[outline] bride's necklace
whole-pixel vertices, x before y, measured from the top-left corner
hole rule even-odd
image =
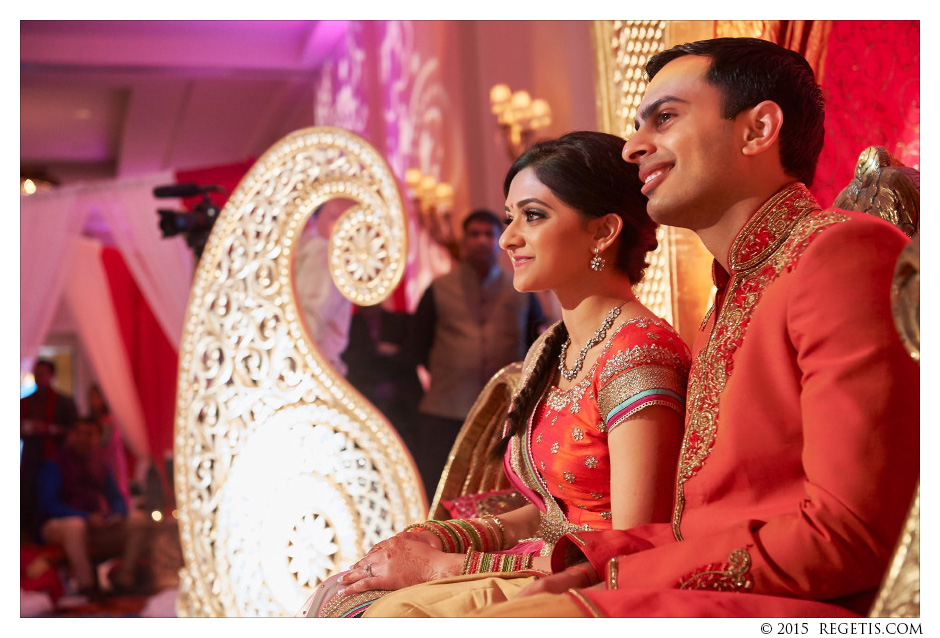
[[[581,350],[577,359],[573,367],[569,370],[566,365],[566,361],[568,349],[571,343],[571,339],[570,334],[562,345],[559,357],[559,370],[562,376],[568,381],[572,381],[577,377],[583,366],[584,360],[589,350],[603,341],[606,337],[607,332],[621,312],[621,309],[629,300],[623,302],[619,305],[611,309],[603,323]]]

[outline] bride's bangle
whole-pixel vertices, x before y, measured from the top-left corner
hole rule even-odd
[[[470,574],[500,572],[508,572],[526,570],[531,568],[534,554],[508,554],[477,552],[469,549],[463,568],[463,574]]]
[[[442,551],[447,552],[449,544],[438,530],[428,524],[422,523],[417,523],[408,526],[402,531],[407,532],[417,529],[429,531],[435,535],[441,542]]]
[[[471,573],[467,570],[469,570],[470,563],[472,559],[473,550],[469,549],[466,553],[464,561],[462,566],[461,575],[465,575]]]
[[[498,543],[498,549],[502,549],[505,545],[505,529],[503,524],[497,516],[490,514],[484,514],[481,518],[484,522],[492,520],[497,527],[499,532]]]

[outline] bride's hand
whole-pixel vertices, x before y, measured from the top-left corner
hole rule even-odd
[[[375,552],[388,548],[390,543],[399,537],[411,541],[421,541],[442,552],[443,552],[443,546],[439,537],[430,531],[422,530],[401,532],[390,538],[379,542],[369,549],[366,555],[367,557]],[[363,561],[358,562],[365,564]]]
[[[461,574],[464,555],[443,552],[438,538],[429,531],[401,533],[376,545],[339,580],[343,588],[341,595],[349,595],[371,590],[395,590],[416,584]]]

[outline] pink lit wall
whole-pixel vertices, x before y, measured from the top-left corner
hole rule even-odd
[[[414,167],[454,187],[454,227],[472,208],[485,207],[499,213],[503,208],[502,182],[511,161],[490,109],[489,90],[495,83],[508,83],[513,90],[522,89],[551,103],[554,122],[543,134],[550,138],[575,129],[597,128],[590,22],[466,21],[354,21],[315,81],[314,124],[342,127],[362,135],[384,155],[402,188],[405,171]],[[412,311],[429,280],[451,268],[450,256],[439,246],[435,245],[415,222],[411,225],[415,233],[405,282],[394,305]],[[410,201],[406,205],[415,218]]]

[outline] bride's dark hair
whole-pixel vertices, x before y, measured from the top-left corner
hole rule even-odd
[[[585,216],[595,218],[614,212],[623,219],[623,228],[618,238],[617,252],[613,267],[627,275],[633,286],[641,281],[648,265],[647,254],[657,248],[656,225],[646,213],[647,198],[642,194],[637,165],[625,161],[621,154],[626,140],[611,134],[588,131],[571,132],[556,139],[539,142],[528,149],[513,163],[504,180],[504,195],[508,196],[510,185],[517,174],[527,168],[565,204]],[[494,446],[493,453],[497,457],[504,454],[510,438],[523,429],[538,400],[542,385],[530,382],[516,398],[507,417],[509,424],[507,435]],[[546,335],[544,346],[532,369],[531,379],[544,379],[558,356],[561,344],[567,337],[567,330],[563,327],[554,334]],[[589,255],[584,255],[584,264],[588,268]]]

